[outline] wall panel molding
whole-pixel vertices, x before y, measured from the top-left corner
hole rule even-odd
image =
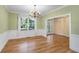
[[[71,34],[70,41],[69,40],[70,46],[70,48],[75,51],[78,52],[79,52],[79,35],[75,34]]]
[[[3,32],[5,33],[1,33],[0,36],[0,53],[6,44],[8,40],[7,32]]]

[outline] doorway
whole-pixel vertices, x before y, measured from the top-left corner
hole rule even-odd
[[[59,45],[57,47],[59,46],[62,47],[63,51],[65,47],[66,49],[71,50],[69,49],[69,39],[70,39],[70,35],[71,35],[71,19],[70,19],[71,17],[70,14],[67,15],[56,16],[56,17],[54,17],[47,20],[47,37],[49,42],[53,42],[53,45]],[[49,39],[49,37],[51,38]],[[49,41],[50,40],[50,41]]]
[[[54,17],[47,20],[47,23],[46,27],[47,31],[46,30],[47,34],[58,34],[66,36],[70,36],[71,30],[71,21],[70,17],[72,17],[68,14],[69,15],[63,15]]]

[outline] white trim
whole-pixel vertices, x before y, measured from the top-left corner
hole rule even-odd
[[[0,36],[0,53],[6,44],[8,40],[7,37],[7,32],[3,32],[5,33],[1,33]]]
[[[26,18],[26,16],[19,15],[18,18],[18,31],[21,31],[21,27],[19,26],[21,26],[21,22],[20,18]],[[38,29],[37,28],[37,19],[31,18],[31,17],[29,18],[35,21],[35,26],[34,24],[35,28],[34,30]],[[30,28],[26,29],[29,30],[29,29]],[[27,17],[29,17],[28,15]],[[29,21],[28,20],[28,22],[29,22]]]
[[[35,19],[35,30],[37,30],[37,19]]]
[[[17,21],[18,19],[18,25],[17,28],[18,26],[18,31],[20,31],[20,24],[21,26],[20,21],[20,17],[19,15]]]
[[[44,16],[48,15],[49,13],[54,12],[61,9],[66,7],[70,5],[65,5],[60,7],[59,7],[53,10],[52,10],[45,15]]]
[[[58,35],[60,35],[68,37],[70,36],[65,34],[60,33],[56,33]],[[54,34],[55,34],[55,33],[54,32]]]
[[[70,49],[72,49],[74,51],[79,52],[79,35],[75,34],[71,34],[71,38],[69,42],[70,44]]]
[[[71,38],[70,39],[71,36],[71,14],[67,14],[69,15],[69,41]],[[70,45],[69,46],[70,48]]]
[[[63,17],[67,16],[67,15],[71,16],[71,13],[66,13],[68,14],[63,14],[55,16],[50,16],[52,17],[47,18],[47,20],[56,18]]]
[[[47,20],[45,20],[45,30],[47,35],[47,30],[48,32],[47,27]]]

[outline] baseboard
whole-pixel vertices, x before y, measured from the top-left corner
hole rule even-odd
[[[75,34],[71,34],[69,44],[70,42],[70,49],[75,50],[73,51],[79,52],[79,35]]]
[[[8,40],[7,37],[7,32],[3,32],[5,33],[1,33],[0,36],[0,53],[6,44]]]
[[[39,29],[37,30],[33,30],[23,31],[11,30],[8,31],[8,37],[9,41],[10,39],[14,39],[26,37],[39,36],[41,35],[46,37],[46,31],[43,29]]]
[[[53,33],[55,34],[67,37],[69,37],[69,35],[60,33]]]

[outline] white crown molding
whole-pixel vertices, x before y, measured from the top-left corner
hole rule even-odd
[[[43,17],[51,13],[59,10],[68,6],[70,5],[63,5],[65,6],[61,6],[55,9],[50,11],[45,15]]]
[[[8,5],[4,5],[4,6],[8,13],[13,13],[18,14],[22,14],[26,13],[27,14],[26,12],[20,12],[22,13],[14,11],[9,11],[8,7],[6,6]]]
[[[61,6],[53,10],[49,11],[45,14],[42,16],[44,16],[50,13],[60,9],[65,7],[69,5],[63,5],[65,6]],[[6,4],[5,7],[9,13],[16,13],[19,14],[24,13],[28,14],[25,12],[20,12],[22,13],[14,11],[9,11],[8,7],[7,6]]]

